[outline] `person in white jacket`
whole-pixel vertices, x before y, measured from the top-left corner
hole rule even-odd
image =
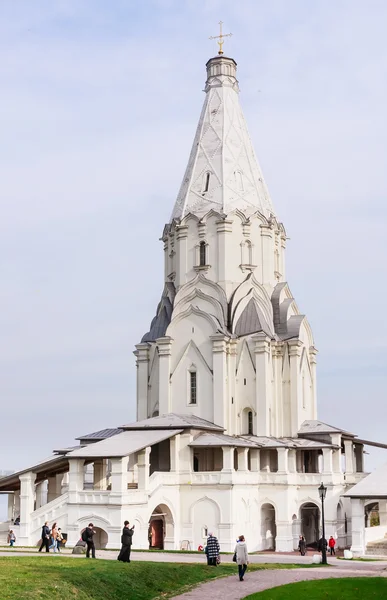
[[[249,560],[245,538],[243,535],[241,535],[235,547],[234,553],[235,553],[236,562],[238,566],[238,572],[240,581],[244,581],[244,575],[246,571]]]

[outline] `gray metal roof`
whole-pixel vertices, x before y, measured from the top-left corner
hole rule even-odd
[[[67,455],[69,459],[74,458],[94,458],[99,457],[103,458],[124,457],[139,451],[147,447],[167,439],[179,433],[181,433],[182,429],[165,430],[142,430],[124,431],[119,434],[106,439],[102,441],[90,444],[72,452]]]
[[[307,420],[303,422],[299,431],[300,434],[315,433],[343,433],[350,436],[355,437],[355,435],[347,431],[327,424],[321,421],[317,420]]]
[[[385,463],[380,467],[378,468],[363,479],[344,494],[345,497],[362,498],[387,498],[387,463]]]
[[[241,336],[262,331],[265,333],[272,338],[273,332],[267,323],[262,312],[256,304],[256,303],[252,297],[242,312],[235,327],[235,335]]]
[[[16,472],[0,479],[0,492],[16,489],[20,486],[19,476],[30,471],[32,471],[37,474],[37,481],[40,474],[47,474],[57,470],[60,472],[68,463],[67,457],[55,455],[47,458],[34,465]]]
[[[244,438],[225,435],[220,433],[203,433],[194,439],[189,445],[193,447],[218,447],[225,446],[242,447],[246,447],[257,448],[257,445]]]
[[[264,436],[244,435],[243,438],[252,442],[256,446],[264,448],[269,448],[288,447],[289,445],[287,442],[277,438]]]
[[[122,429],[116,428],[109,428],[81,436],[75,439],[82,441],[84,440],[86,441],[90,440],[91,441],[98,441],[111,437],[120,433],[122,433]]]
[[[171,429],[175,428],[184,429],[200,429],[218,431],[224,431],[223,428],[208,421],[194,415],[190,414],[185,415],[183,414],[170,413],[168,414],[155,417],[122,426],[122,429],[127,430],[150,429]]]

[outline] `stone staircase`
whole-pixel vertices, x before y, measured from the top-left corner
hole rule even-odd
[[[375,556],[387,556],[387,534],[385,534],[384,538],[380,540],[373,541],[368,543],[366,549],[366,555]]]

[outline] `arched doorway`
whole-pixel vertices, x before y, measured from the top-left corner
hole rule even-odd
[[[264,503],[261,508],[261,528],[262,550],[276,550],[276,520],[275,509],[273,505],[269,503]]]
[[[159,504],[153,511],[150,517],[148,533],[149,547],[157,549],[174,549],[174,523],[171,511],[168,506],[164,504]]]
[[[301,533],[304,536],[307,546],[311,546],[313,547],[317,546],[320,535],[320,511],[317,505],[311,502],[309,502],[302,505],[300,509]]]
[[[92,527],[95,532],[93,539],[95,546],[96,549],[102,549],[106,548],[108,541],[108,536],[107,532],[103,529],[95,526]],[[81,535],[85,529],[85,527],[81,530]]]

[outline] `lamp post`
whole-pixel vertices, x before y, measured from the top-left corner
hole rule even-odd
[[[327,564],[327,549],[325,541],[325,524],[324,507],[324,503],[326,495],[327,489],[322,482],[318,489],[319,495],[321,502],[322,529],[322,564]]]

